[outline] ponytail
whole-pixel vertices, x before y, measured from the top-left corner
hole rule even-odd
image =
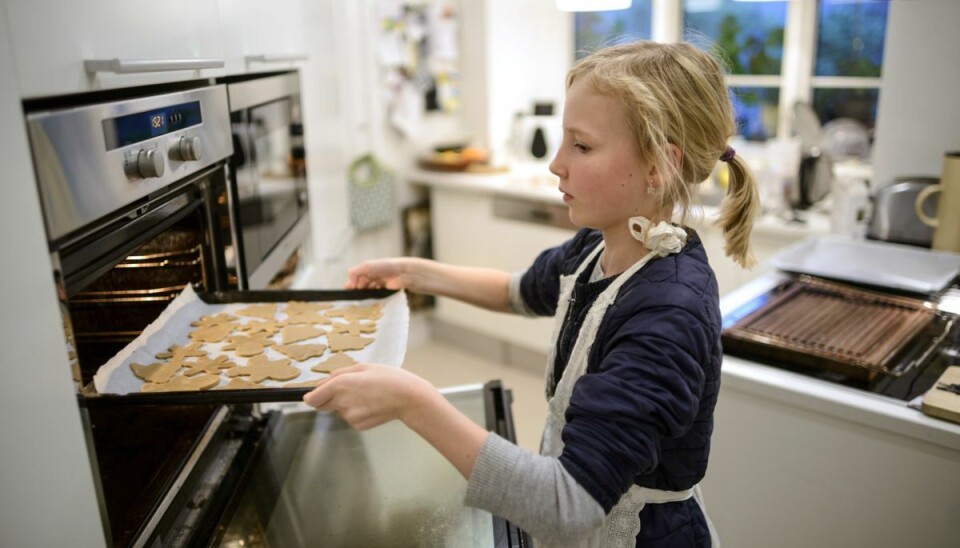
[[[750,238],[754,221],[760,210],[760,203],[756,183],[750,171],[739,156],[734,156],[727,161],[729,180],[727,193],[722,202],[720,216],[716,223],[722,229],[725,241],[724,253],[744,268],[751,268],[757,263],[750,247]]]

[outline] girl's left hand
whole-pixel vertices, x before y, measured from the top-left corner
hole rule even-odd
[[[393,420],[404,420],[408,414],[415,411],[436,390],[429,382],[401,368],[375,364],[358,364],[334,372],[315,389],[304,396],[304,402],[320,410],[336,411],[345,421],[358,430],[366,430]]]

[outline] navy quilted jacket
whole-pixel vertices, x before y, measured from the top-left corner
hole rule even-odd
[[[697,233],[690,231],[687,243],[680,253],[651,261],[625,283],[605,315],[589,355],[587,372],[575,384],[562,435],[565,447],[560,459],[563,467],[608,511],[633,484],[670,491],[689,489],[700,481],[706,472],[715,406],[719,389],[722,354],[720,342],[721,321],[717,282]],[[539,315],[554,315],[558,304],[560,275],[571,275],[603,238],[598,231],[583,229],[565,244],[543,252],[521,279],[521,294],[526,304]],[[642,527],[636,546],[710,546],[709,534],[702,514],[694,499],[680,502],[647,505],[641,512]]]

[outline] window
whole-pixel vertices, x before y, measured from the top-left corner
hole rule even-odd
[[[796,101],[810,102],[823,124],[837,118],[854,118],[870,128],[874,126],[879,93],[884,40],[889,0],[660,0],[653,9],[650,0],[635,0],[629,10],[577,14],[575,18],[577,58],[623,36],[634,39],[649,37],[662,41],[684,40],[714,49],[727,64],[730,72],[727,79],[741,135],[752,141],[791,135],[793,106]]]
[[[633,0],[631,8],[626,10],[591,12],[579,12],[574,15],[575,23],[575,45],[576,59],[580,59],[605,46],[630,40],[651,39],[651,0]]]

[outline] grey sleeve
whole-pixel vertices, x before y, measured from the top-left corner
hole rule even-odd
[[[602,525],[605,514],[602,507],[563,467],[557,458],[534,455],[492,433],[484,442],[470,476],[465,501],[467,505],[483,509],[506,519],[525,530],[539,541],[549,544],[562,544],[591,533]]]
[[[537,315],[527,305],[523,299],[520,290],[520,283],[524,272],[515,272],[511,274],[508,286],[508,304],[511,311],[517,314],[528,317],[536,317]]]

